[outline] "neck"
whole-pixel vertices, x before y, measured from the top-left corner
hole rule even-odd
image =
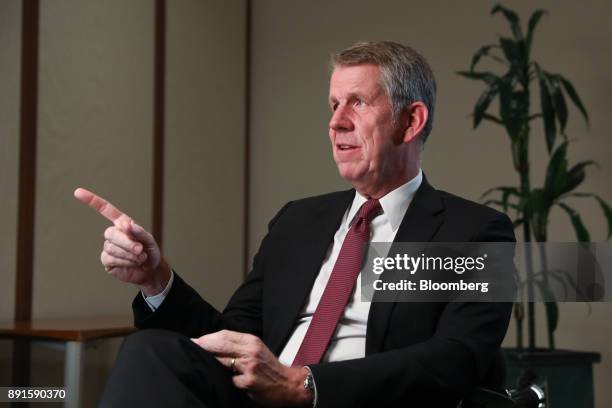
[[[358,193],[365,197],[379,199],[416,177],[420,171],[420,167],[416,167],[402,176],[390,181],[367,186],[363,185],[352,185]]]

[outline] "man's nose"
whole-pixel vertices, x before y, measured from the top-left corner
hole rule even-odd
[[[329,128],[336,131],[349,131],[353,130],[353,124],[349,117],[346,106],[339,105],[333,113],[329,124]]]

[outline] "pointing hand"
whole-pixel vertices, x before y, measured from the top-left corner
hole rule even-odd
[[[83,188],[77,188],[73,194],[76,198],[94,209],[114,224],[105,230],[104,235],[105,240],[100,258],[105,270],[114,277],[122,281],[138,285],[146,296],[152,296],[162,291],[170,277],[170,270],[166,262],[162,259],[159,247],[152,235],[142,227],[133,221],[133,219],[103,198]]]

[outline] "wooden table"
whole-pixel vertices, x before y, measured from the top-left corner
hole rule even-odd
[[[84,362],[83,356],[86,343],[91,341],[116,337],[123,337],[135,331],[131,317],[95,317],[93,318],[71,319],[44,319],[28,321],[20,321],[0,323],[0,338],[13,339],[24,339],[39,342],[49,342],[60,345],[65,351],[64,381],[66,389],[66,397],[65,408],[81,407],[81,382]]]

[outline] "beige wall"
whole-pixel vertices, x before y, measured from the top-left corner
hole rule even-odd
[[[242,279],[243,230],[243,177],[245,69],[245,7],[241,0],[221,1],[181,0],[168,2],[167,64],[166,155],[164,230],[164,253],[175,268],[202,296],[221,309]]]
[[[71,194],[77,186],[86,187],[111,200],[145,226],[149,226],[151,217],[151,160],[153,56],[153,8],[149,0],[127,2],[116,0],[111,2],[64,0],[41,2],[40,35],[39,112],[33,315],[38,318],[66,316],[89,316],[104,312],[108,314],[124,313],[135,290],[105,274],[99,263],[101,235],[109,222],[75,200]]]

